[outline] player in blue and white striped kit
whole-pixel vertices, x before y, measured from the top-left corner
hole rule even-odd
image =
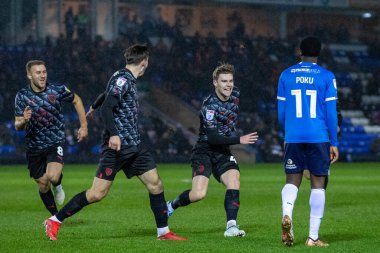
[[[301,62],[283,71],[279,79],[277,96],[278,102],[278,119],[285,132],[285,144],[284,167],[286,175],[286,183],[282,190],[282,207],[283,211],[282,226],[282,240],[285,245],[292,246],[294,240],[292,222],[292,213],[302,179],[303,169],[308,168],[311,174],[310,219],[309,235],[306,242],[306,246],[329,246],[324,242],[319,240],[318,233],[325,206],[325,185],[329,170],[330,164],[336,162],[339,158],[337,132],[337,114],[336,110],[337,90],[335,77],[333,73],[318,65],[317,61],[321,50],[321,42],[316,37],[307,37],[301,41],[300,47],[301,53]]]

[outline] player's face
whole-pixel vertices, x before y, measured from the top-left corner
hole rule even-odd
[[[28,74],[27,75],[28,78],[31,82],[32,87],[35,91],[39,92],[44,90],[46,86],[47,76],[47,71],[45,66],[43,65],[35,65],[33,66],[32,66]]]
[[[224,101],[228,100],[231,94],[234,87],[234,85],[233,74],[219,74],[218,79],[213,81],[213,85],[214,83],[216,93],[221,100]]]

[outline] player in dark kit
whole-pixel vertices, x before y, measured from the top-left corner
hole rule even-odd
[[[206,195],[211,174],[213,174],[217,181],[222,183],[227,187],[224,204],[227,218],[227,225],[223,236],[230,237],[241,237],[245,236],[245,231],[240,230],[236,222],[238,212],[240,205],[239,195],[240,183],[240,173],[238,165],[230,150],[230,145],[239,144],[253,144],[258,138],[257,132],[254,132],[240,137],[236,129],[240,99],[239,101],[240,92],[237,87],[234,87],[234,67],[229,64],[221,64],[213,71],[213,83],[215,90],[203,103],[200,113],[200,131],[198,140],[192,151],[191,163],[192,169],[192,189],[184,191],[173,201],[168,201],[168,215],[171,216],[175,209],[204,199]]]
[[[62,222],[79,211],[84,207],[90,204],[100,201],[105,198],[110,188],[117,173],[122,170],[128,179],[134,176],[138,177],[149,191],[150,205],[155,217],[157,228],[157,239],[162,240],[187,240],[178,236],[170,231],[168,225],[167,208],[164,196],[163,185],[156,169],[156,164],[146,146],[141,142],[140,135],[138,131],[138,100],[136,86],[136,79],[144,74],[148,65],[149,53],[146,45],[133,45],[125,51],[126,67],[114,73],[110,79],[103,97],[101,110],[102,116],[105,122],[105,142],[97,171],[91,188],[76,195],[55,215],[44,221],[47,236],[52,240],[56,240],[58,231]]]
[[[39,60],[31,60],[26,65],[27,78],[30,80],[30,85],[20,90],[17,94],[15,100],[15,126],[16,130],[25,130],[26,134],[26,154],[30,176],[34,178],[38,185],[40,196],[45,206],[52,215],[58,212],[56,202],[61,205],[64,201],[65,195],[61,185],[62,177],[62,171],[64,162],[63,147],[65,141],[64,128],[64,117],[62,114],[62,102],[72,103],[77,111],[80,122],[80,126],[77,137],[78,142],[82,141],[88,134],[84,107],[79,96],[70,91],[66,86],[53,83],[47,83],[47,73],[45,63]],[[55,200],[51,189],[51,183],[55,188]]]

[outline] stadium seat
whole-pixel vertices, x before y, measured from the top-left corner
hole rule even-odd
[[[16,147],[12,145],[2,145],[4,146],[0,146],[0,154],[14,154],[16,151]]]
[[[91,148],[91,153],[93,154],[97,154],[95,155],[101,154],[102,150],[101,145],[96,145]]]
[[[71,145],[67,146],[67,150],[66,148],[67,153],[72,154],[73,154],[77,153],[79,149],[78,146],[79,145]]]

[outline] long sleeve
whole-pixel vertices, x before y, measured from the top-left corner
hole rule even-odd
[[[90,106],[95,110],[100,107],[103,103],[105,99],[106,95],[106,93],[104,92],[100,94],[99,95],[92,105]]]
[[[229,145],[240,144],[240,136],[226,137],[219,134],[218,134],[216,129],[208,129],[207,132],[208,143],[212,145]]]
[[[107,96],[106,95],[101,110],[102,117],[104,121],[106,129],[109,133],[111,137],[112,136],[118,135],[118,131],[117,130],[114,121],[113,112],[113,108],[118,104],[118,100],[117,97],[110,95]]]
[[[326,103],[326,108],[327,114],[326,112],[327,120],[327,124],[330,136],[330,142],[331,146],[338,146],[337,130],[338,124],[337,113],[336,104],[336,100],[334,100]]]

